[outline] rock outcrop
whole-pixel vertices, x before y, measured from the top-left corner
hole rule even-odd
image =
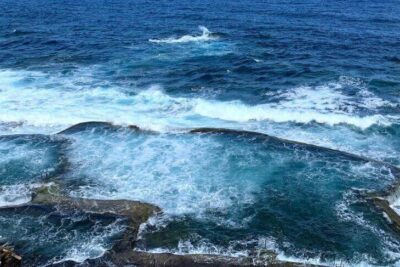
[[[394,228],[396,230],[400,232],[400,216],[390,205],[389,201],[386,199],[379,197],[376,197],[372,198],[373,203],[378,207],[378,209],[382,210],[383,213],[386,214],[387,218],[390,222]]]
[[[154,205],[138,201],[124,200],[101,200],[80,198],[76,198],[60,195],[59,190],[57,186],[46,186],[37,189],[33,192],[32,197],[31,204],[45,205],[56,206],[63,209],[78,210],[89,213],[105,214],[109,214],[126,217],[135,225],[139,225],[147,220],[153,214],[161,212],[160,208]]]
[[[123,200],[104,200],[77,198],[66,196],[61,193],[58,187],[53,185],[36,189],[33,194],[31,202],[26,205],[35,205],[55,207],[62,210],[98,214],[111,215],[127,219],[127,227],[121,238],[113,245],[112,249],[108,251],[100,258],[87,260],[82,263],[69,261],[56,264],[60,266],[149,266],[155,267],[160,266],[195,266],[287,266],[316,266],[307,264],[279,261],[271,250],[259,255],[248,257],[232,257],[217,255],[192,254],[178,255],[167,253],[155,253],[135,251],[135,245],[140,225],[145,222],[152,216],[160,213],[161,209],[154,205],[137,201]],[[391,203],[400,196],[400,169],[393,165],[353,154],[337,150],[279,138],[255,132],[225,129],[204,128],[190,130],[188,134],[224,134],[243,135],[269,142],[281,143],[305,148],[314,151],[323,151],[340,155],[349,159],[376,164],[387,167],[396,178],[397,182],[384,192],[376,192],[366,196],[377,207],[385,213],[396,229],[400,231],[400,216],[391,208]],[[70,127],[58,134],[72,134],[87,130],[95,129],[99,131],[106,130],[117,130],[123,128],[135,131],[142,131],[136,126],[130,126],[124,127],[105,122],[85,122]],[[0,247],[0,266],[20,266],[22,259],[7,248]]]
[[[278,261],[275,256],[269,257],[233,257],[217,255],[197,254],[191,254],[179,255],[168,253],[153,253],[129,250],[129,251],[116,253],[112,251],[108,252],[104,257],[97,259],[89,260],[84,263],[85,266],[101,266],[105,265],[120,266],[154,267],[234,267],[257,266],[286,267],[309,266],[318,266],[318,265],[290,262]],[[271,256],[273,252],[267,254]]]
[[[16,254],[12,248],[5,245],[1,245],[0,248],[0,266],[3,267],[17,267],[21,266],[22,262],[22,257]]]

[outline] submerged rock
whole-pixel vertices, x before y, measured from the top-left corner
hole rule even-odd
[[[121,216],[127,216],[133,222],[143,222],[143,220],[147,220],[152,214],[160,212],[160,208],[154,205],[138,201],[124,200],[102,200],[78,198],[59,195],[59,190],[57,186],[45,186],[47,187],[42,187],[35,190],[32,196],[31,204],[50,205],[68,209],[78,209],[84,212],[104,214],[111,214]]]
[[[366,157],[340,150],[307,143],[285,139],[258,132],[243,130],[239,130],[223,128],[199,128],[191,129],[188,133],[197,134],[224,134],[243,135],[253,137],[258,137],[267,141],[273,141],[281,143],[287,145],[292,145],[304,147],[312,151],[323,151],[327,153],[336,153],[334,154],[345,156],[346,158],[358,161],[375,163],[386,167],[390,169],[394,175],[400,179],[400,168],[389,163],[381,161]]]
[[[84,122],[73,125],[62,131],[57,134],[70,134],[83,131],[90,129],[96,129],[94,128],[105,129],[116,129],[120,127],[121,126],[116,126],[111,123],[107,122],[97,121],[91,121],[87,122]]]
[[[0,266],[3,267],[17,267],[21,266],[22,262],[22,257],[16,254],[13,249],[7,246],[3,245],[1,245],[0,248]]]
[[[87,122],[84,122],[73,125],[62,131],[57,134],[73,134],[75,133],[93,129],[110,130],[114,130],[123,129],[123,128],[135,131],[139,131],[141,130],[138,126],[134,125],[129,125],[125,127],[120,125],[116,125],[109,122],[97,121],[91,121]]]
[[[367,194],[367,198],[373,203],[378,210],[382,211],[382,213],[386,218],[387,220],[396,231],[400,232],[400,214],[393,208],[393,204],[397,202],[400,197],[400,169],[396,167],[391,168],[392,173],[396,179],[396,182],[389,187],[388,189],[383,192],[375,192]]]

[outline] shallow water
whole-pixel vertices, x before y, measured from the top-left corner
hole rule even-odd
[[[398,30],[400,7],[396,1],[370,1],[321,3],[317,1],[237,1],[229,3],[218,1],[98,1],[94,2],[56,1],[20,1],[2,0],[0,7],[0,207],[29,202],[31,190],[45,183],[60,183],[68,194],[75,196],[114,199],[122,198],[145,201],[161,206],[166,216],[153,222],[143,234],[141,249],[156,251],[225,253],[234,255],[247,254],[264,247],[277,251],[281,258],[315,262],[390,265],[399,260],[398,238],[385,221],[361,196],[365,190],[377,191],[386,189],[396,179],[385,164],[370,163],[330,151],[231,134],[192,135],[186,133],[188,128],[205,127],[227,128],[256,131],[283,138],[340,150],[399,165],[400,137],[400,34]],[[53,135],[72,125],[86,121],[106,121],[121,125],[134,125],[161,133],[131,132],[125,130],[105,129],[100,125],[87,130]],[[41,265],[53,258],[68,258],[68,253],[92,237],[87,227],[82,243],[72,243],[53,252],[45,249],[52,242],[43,244]],[[100,254],[88,252],[78,260]],[[13,235],[4,233],[0,237],[7,241]],[[40,217],[35,210],[25,216]],[[104,240],[103,250],[110,247],[110,242]],[[41,233],[32,231],[32,238]],[[13,238],[17,248],[22,246]]]

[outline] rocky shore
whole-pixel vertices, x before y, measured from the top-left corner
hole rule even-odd
[[[105,200],[74,198],[61,195],[57,185],[39,187],[33,191],[31,203],[23,204],[27,206],[36,205],[54,207],[62,211],[77,211],[100,215],[111,215],[127,219],[128,225],[121,238],[113,245],[112,249],[106,252],[102,257],[94,259],[88,259],[82,263],[78,263],[73,261],[65,261],[53,265],[56,266],[141,266],[145,267],[150,266],[156,267],[160,266],[181,267],[219,266],[221,267],[260,266],[283,266],[287,267],[302,266],[316,266],[314,265],[281,261],[276,258],[277,255],[272,251],[264,251],[255,257],[232,257],[216,255],[192,254],[179,255],[168,253],[154,253],[139,251],[135,251],[135,245],[140,225],[145,222],[152,216],[156,216],[162,212],[160,208],[154,205],[137,201],[121,200]],[[0,249],[1,267],[15,267],[23,265],[22,257],[18,255],[9,247],[3,246]]]
[[[140,226],[148,221],[150,217],[157,216],[163,212],[160,208],[152,204],[128,200],[107,200],[76,198],[65,195],[57,183],[53,183],[33,190],[31,202],[22,205],[29,206],[33,205],[50,207],[63,211],[77,211],[90,214],[103,215],[111,215],[127,221],[127,226],[122,235],[102,257],[94,259],[89,259],[81,263],[65,261],[54,265],[59,266],[169,266],[173,267],[178,266],[255,266],[316,266],[309,264],[279,261],[274,251],[263,251],[256,256],[248,257],[232,257],[219,255],[193,254],[178,255],[169,253],[153,253],[136,250],[136,242]],[[225,129],[201,128],[190,130],[187,134],[224,134],[247,135],[269,141],[283,142],[288,145],[301,146],[313,150],[322,150],[330,153],[334,153],[355,160],[377,164],[386,167],[396,179],[400,181],[400,169],[393,165],[349,153],[308,144],[286,140],[260,133]],[[389,222],[396,230],[400,231],[400,216],[390,205],[399,197],[400,186],[396,183],[385,191],[364,195],[378,210],[385,214]],[[69,134],[96,127],[96,130],[109,129],[116,130],[125,128],[135,131],[141,131],[140,127],[134,126],[123,127],[104,122],[88,122],[78,124],[70,127],[58,134]],[[22,258],[18,255],[9,246],[0,246],[0,266],[10,267],[23,265]]]

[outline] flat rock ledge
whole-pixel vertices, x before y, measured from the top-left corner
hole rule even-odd
[[[137,251],[132,250],[116,253],[111,250],[102,257],[100,258],[87,260],[81,264],[77,264],[71,261],[62,263],[58,266],[68,267],[77,266],[125,266],[148,267],[241,267],[254,266],[259,267],[263,266],[278,267],[323,266],[304,263],[288,262],[280,261],[276,259],[276,255],[271,255],[275,253],[269,251],[267,257],[258,257],[254,258],[250,257],[232,257],[219,255],[197,254],[191,254],[179,255],[168,253],[156,253]],[[269,256],[273,256],[270,259]]]
[[[108,214],[122,217],[126,217],[130,220],[130,225],[139,227],[141,223],[146,222],[151,216],[161,212],[160,208],[154,205],[138,201],[124,200],[100,200],[94,199],[76,198],[60,195],[57,186],[47,186],[36,189],[33,193],[32,196],[31,204],[51,206],[55,206],[62,209],[71,210],[79,210],[86,213],[104,214]]]
[[[134,246],[136,241],[140,225],[146,222],[150,217],[161,213],[161,209],[154,205],[138,201],[124,200],[102,200],[94,199],[76,198],[60,195],[58,186],[46,186],[36,189],[33,193],[30,205],[37,205],[55,207],[60,210],[73,211],[82,211],[80,212],[102,215],[110,215],[127,219],[128,224],[120,240],[114,244],[113,249],[115,251],[123,251]]]

